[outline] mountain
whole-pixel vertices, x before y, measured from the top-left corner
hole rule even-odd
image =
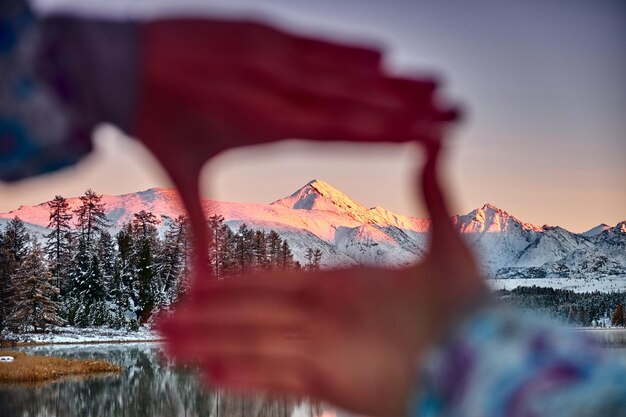
[[[307,248],[319,248],[322,252],[322,266],[331,267],[365,264],[393,266],[409,265],[422,256],[427,247],[427,235],[430,225],[429,220],[400,215],[380,207],[367,208],[324,181],[314,179],[292,194],[269,204],[238,203],[204,200],[202,204],[207,215],[221,214],[233,230],[243,222],[253,228],[276,231],[289,242],[297,260],[303,261]],[[603,224],[580,235],[557,226],[538,226],[524,222],[492,204],[486,205],[467,214],[454,216],[451,221],[478,255],[487,275],[498,278],[557,278],[572,277],[599,278],[611,276],[626,277],[626,221],[612,227]],[[117,196],[103,196],[107,216],[114,228],[119,228],[141,210],[151,211],[161,223],[161,229],[182,212],[182,206],[175,189],[154,188],[149,190]],[[0,214],[0,227],[14,216],[19,216],[37,237],[45,234],[48,221],[48,209],[46,203],[34,206],[23,206],[8,213]],[[80,204],[79,198],[69,198],[70,207],[75,208]]]
[[[607,230],[611,228],[612,227],[604,223],[601,223],[601,224],[585,232],[581,233],[584,237],[591,238],[592,238]]]

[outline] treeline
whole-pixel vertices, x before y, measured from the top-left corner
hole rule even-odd
[[[512,290],[497,290],[496,295],[509,303],[521,308],[537,312],[569,323],[573,325],[586,326],[602,326],[606,325],[621,326],[626,325],[626,292],[613,292],[609,293],[597,292],[578,293],[568,290],[531,286],[533,287],[519,287]]]
[[[159,232],[159,221],[153,213],[143,211],[134,214],[132,221],[125,224],[114,235],[105,214],[106,208],[101,196],[88,189],[80,199],[80,205],[72,211],[66,198],[58,196],[48,203],[50,233],[46,235],[44,245],[29,234],[22,221],[16,217],[0,232],[0,331],[7,330],[14,332],[46,330],[52,326],[73,325],[82,327],[95,326],[136,329],[151,318],[157,310],[169,308],[187,289],[187,276],[192,264],[193,252],[190,227],[185,216],[167,220]],[[234,232],[225,224],[222,216],[212,216],[209,222],[215,241],[210,251],[211,268],[218,279],[252,270],[295,269],[303,268],[294,258],[288,243],[273,231],[252,230],[244,223]],[[320,268],[321,251],[308,250],[306,269]]]

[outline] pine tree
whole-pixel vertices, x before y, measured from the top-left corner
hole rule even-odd
[[[612,316],[611,321],[612,325],[617,326],[625,326],[626,324],[626,309],[625,309],[623,304],[618,304],[614,310]]]
[[[133,239],[132,227],[132,223],[127,223],[116,235],[117,248],[118,248],[115,259],[115,270],[110,289],[112,299],[115,300],[116,311],[114,312],[113,325],[116,327],[121,327],[128,326],[134,329],[138,324],[137,320],[133,320],[129,323],[127,317],[129,312],[136,313],[139,302],[139,292],[136,283],[136,278],[134,272],[133,259],[133,255],[135,251],[135,243]]]
[[[295,264],[292,253],[287,241],[283,240],[280,252],[280,267],[283,269],[289,269],[294,268]]]
[[[59,302],[54,301],[59,292],[58,288],[53,285],[52,277],[45,264],[43,250],[35,243],[32,248],[25,256],[16,273],[15,279],[17,284],[11,298],[13,309],[9,322],[10,328],[15,331],[23,330],[32,327],[35,332],[45,330],[47,326],[64,324],[57,312],[60,306]]]
[[[256,270],[266,270],[269,268],[269,264],[268,247],[266,238],[266,234],[261,230],[256,230],[253,235],[252,242],[252,247],[254,259],[254,266]]]
[[[316,270],[320,269],[322,255],[322,251],[318,248],[314,250],[312,248],[308,248],[305,256],[306,262],[305,266],[307,270]]]
[[[30,237],[22,220],[16,216],[8,223],[4,235],[5,246],[16,262],[21,263],[28,253],[28,242],[30,241]]]
[[[316,248],[313,254],[313,265],[314,269],[320,269],[321,266],[322,252],[319,248]]]
[[[12,310],[11,301],[11,297],[13,293],[13,280],[17,263],[15,259],[9,250],[4,231],[0,230],[0,332],[2,332],[8,325],[10,314]]]
[[[72,260],[68,283],[64,291],[62,317],[67,320],[69,324],[73,325],[77,323],[76,315],[78,311],[82,306],[81,292],[84,287],[85,280],[90,272],[91,264],[91,252],[88,246],[84,235],[77,236],[77,246],[74,252]]]
[[[220,278],[227,276],[236,274],[240,272],[239,261],[240,257],[237,252],[237,246],[240,240],[235,234],[227,225],[223,225],[221,234],[222,238],[220,244],[220,261],[221,269]]]
[[[311,269],[311,268],[313,264],[313,260],[314,252],[312,248],[308,248],[305,255],[306,264],[305,265],[306,269]]]
[[[109,232],[106,230],[101,233],[96,245],[96,249],[95,253],[100,261],[105,285],[110,281],[114,273],[115,265],[115,250],[113,238]]]
[[[235,256],[238,269],[236,273],[241,274],[245,273],[253,263],[254,253],[252,243],[254,231],[248,228],[249,227],[243,222],[238,229],[234,239],[235,247]]]
[[[79,285],[75,290],[78,304],[75,316],[75,322],[82,327],[93,325],[98,326],[105,325],[108,321],[108,313],[105,301],[106,296],[101,266],[98,256],[94,254],[91,257],[88,268],[85,272]]]
[[[211,265],[214,277],[219,279],[225,273],[222,269],[223,251],[224,247],[223,243],[224,235],[224,217],[221,215],[214,215],[209,218],[209,229],[211,233],[212,240],[210,248],[210,255]]]
[[[158,239],[156,226],[158,223],[156,216],[150,212],[142,211],[134,215],[133,224],[133,233],[137,246],[138,252],[136,252],[136,265],[138,288],[138,305],[137,314],[141,322],[146,322],[150,317],[156,304],[156,284],[155,280],[156,274],[156,267],[154,258],[154,254],[158,252]]]
[[[105,215],[105,205],[102,201],[102,195],[97,195],[93,190],[89,189],[80,197],[81,205],[73,211],[76,216],[76,225],[83,240],[86,244],[89,249],[97,236],[100,233],[108,227],[108,221]]]
[[[49,219],[48,228],[52,230],[46,237],[47,241],[46,246],[46,252],[50,265],[50,270],[53,277],[55,286],[60,289],[68,278],[71,258],[70,251],[71,231],[70,222],[72,217],[67,200],[58,194],[53,200],[47,203],[49,211]]]
[[[0,236],[0,332],[10,325],[12,316],[14,312],[16,299],[15,294],[19,289],[19,285],[16,281],[17,271],[24,260],[28,252],[28,245],[30,238],[23,223],[18,217],[14,217],[7,225],[5,230]]]
[[[282,245],[282,240],[278,233],[273,230],[271,230],[268,234],[266,239],[267,243],[267,252],[268,252],[270,268],[276,268],[280,266],[281,261],[280,257]]]
[[[188,225],[185,217],[181,216],[169,224],[163,239],[162,250],[157,261],[159,273],[159,287],[157,295],[157,304],[161,306],[168,306],[175,302],[181,289],[181,285],[185,279],[187,239],[187,231]]]

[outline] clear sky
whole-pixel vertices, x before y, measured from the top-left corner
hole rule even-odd
[[[581,232],[602,222],[613,225],[626,217],[626,3],[622,0],[427,1],[405,0],[282,0],[211,2],[189,1],[193,10],[198,8],[234,14],[260,14],[286,27],[303,32],[376,43],[388,52],[387,65],[394,72],[436,74],[445,81],[445,95],[465,107],[467,116],[454,135],[449,160],[449,182],[455,194],[455,211],[464,213],[489,201],[527,222],[556,225]],[[367,206],[379,205],[403,214],[424,215],[422,210],[415,202],[411,171],[420,154],[405,146],[378,146],[371,148],[340,145],[315,146],[297,141],[278,145],[232,151],[219,157],[208,166],[204,184],[211,197],[236,201],[269,202],[291,193],[314,177],[323,179]],[[167,181],[144,149],[107,128],[98,133],[97,151],[78,167],[63,173],[10,186],[0,185],[0,212],[47,200],[59,193],[67,196],[79,194],[88,186],[100,193],[115,194],[167,185]],[[163,2],[112,0],[96,8],[141,15],[163,9]],[[45,6],[62,0],[39,0]]]

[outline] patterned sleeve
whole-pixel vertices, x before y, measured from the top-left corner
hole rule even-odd
[[[590,340],[574,331],[518,311],[500,306],[491,306],[482,309],[455,329],[438,348],[428,356],[419,378],[419,391],[411,408],[411,416],[430,417],[454,416],[459,417],[589,417],[603,416],[626,417],[626,365],[610,359],[605,351]]]
[[[39,20],[24,0],[1,0],[0,5],[0,180],[13,181],[56,170],[74,164],[91,151],[91,132],[97,122],[110,121],[128,131],[131,123],[136,88],[137,60],[136,24],[95,21],[59,16]]]

